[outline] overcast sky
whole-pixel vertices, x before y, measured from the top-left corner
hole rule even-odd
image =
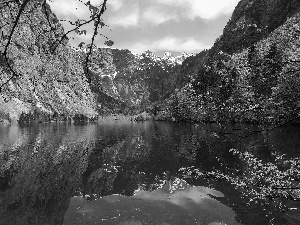
[[[174,53],[179,52],[190,52],[197,53],[212,46],[216,38],[221,34],[233,11],[239,0],[108,0],[107,9],[103,17],[105,23],[109,26],[102,29],[101,33],[115,42],[114,48],[128,49],[134,52],[140,53],[149,50],[160,55],[166,51]],[[54,0],[48,3],[59,19],[63,19],[75,21],[78,18],[88,18],[90,14],[87,8],[79,0]],[[71,42],[72,46],[76,46],[82,41],[88,44],[92,35],[93,27],[84,27],[88,31],[87,35],[76,36]],[[98,37],[96,41],[97,47],[103,47],[103,44],[106,39],[102,37]],[[72,26],[68,23],[62,23],[66,32]],[[90,2],[94,5],[101,3],[101,0],[93,0]]]

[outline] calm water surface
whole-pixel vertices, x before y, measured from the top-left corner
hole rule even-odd
[[[243,168],[239,160],[228,151],[233,148],[251,152],[258,157],[266,160],[271,157],[272,152],[280,152],[292,157],[300,156],[300,129],[292,126],[276,129],[269,132],[251,133],[261,128],[247,125],[193,125],[159,122],[148,122],[138,123],[127,121],[113,121],[94,124],[40,124],[24,126],[0,126],[0,224],[25,225],[36,224],[40,225],[100,224],[140,225],[149,224],[167,225],[202,224],[206,225],[243,224],[288,224],[285,215],[250,203],[230,184],[222,180],[208,179],[196,179],[183,173],[181,169],[193,166],[203,171],[226,170],[234,171]]]

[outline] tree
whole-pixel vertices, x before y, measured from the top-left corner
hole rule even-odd
[[[262,78],[261,68],[262,60],[260,59],[258,50],[255,45],[252,45],[249,49],[248,55],[248,59],[249,65],[251,69],[250,80],[250,84],[253,88],[255,96],[255,98],[259,98],[260,97],[264,94],[265,88],[264,86],[265,82],[263,76]]]
[[[277,84],[278,77],[283,67],[282,57],[281,53],[278,49],[276,43],[272,43],[266,55],[262,58],[260,57],[255,45],[251,46],[248,53],[248,60],[251,70],[251,76],[250,80],[252,85],[254,89],[255,95],[257,98],[264,97],[270,97],[272,93],[272,88],[276,86]]]
[[[272,93],[272,88],[276,86],[279,75],[282,70],[283,66],[282,57],[280,52],[277,48],[277,47],[276,43],[272,43],[270,48],[268,52],[264,57],[262,68],[262,74],[264,81],[264,85],[265,91],[267,96],[270,96]]]

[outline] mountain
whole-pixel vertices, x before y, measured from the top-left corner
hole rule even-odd
[[[247,1],[242,0],[236,7],[230,20],[224,29],[223,33],[215,42],[212,48],[187,59],[182,64],[182,73],[189,71],[191,79],[183,88],[171,95],[167,102],[168,106],[167,111],[171,112],[172,116],[178,120],[207,121],[264,122],[274,122],[282,123],[299,118],[300,103],[298,99],[300,95],[299,64],[300,60],[299,56],[300,48],[299,40],[300,36],[299,15],[300,2],[291,0],[267,1],[257,0]]]
[[[26,7],[26,11],[20,16],[20,24],[16,26],[15,35],[13,35],[6,59],[3,53],[12,27],[14,19],[11,15],[15,3],[11,2],[0,6],[0,25],[1,29],[0,62],[0,122],[25,122],[38,121],[42,122],[60,120],[83,120],[97,118],[100,114],[123,113],[136,113],[146,108],[154,102],[167,97],[176,88],[180,87],[189,80],[183,78],[178,71],[183,60],[193,54],[185,53],[178,57],[166,52],[163,57],[159,57],[150,52],[146,52],[142,54],[136,54],[126,50],[104,48],[100,49],[94,48],[90,59],[89,70],[85,66],[86,49],[80,49],[72,48],[67,40],[59,41],[65,34],[62,26],[48,5],[46,3],[46,14],[39,2],[31,1]],[[10,68],[14,70],[14,74]]]
[[[7,59],[1,53],[0,62],[1,85],[0,100],[0,121],[29,121],[82,120],[96,118],[100,115],[116,113],[135,114],[144,111],[160,110],[172,120],[253,122],[272,121],[279,122],[294,119],[300,116],[300,95],[299,62],[300,42],[299,13],[300,3],[295,0],[241,0],[236,7],[231,18],[211,49],[195,54],[184,53],[178,57],[166,52],[161,58],[150,51],[138,54],[125,49],[101,48],[93,48],[88,69],[84,62],[87,50],[71,48],[67,40],[57,44],[57,40],[64,35],[64,30],[48,5],[46,16],[38,2],[30,1],[27,9],[31,16],[21,15],[20,26],[16,27],[15,34],[12,38],[12,43],[8,49]],[[2,6],[0,10],[1,40],[0,52],[4,52],[4,47],[14,19],[9,16],[9,10]],[[11,67],[18,76],[12,76]],[[53,22],[53,27],[49,27],[49,20]]]
[[[300,2],[296,0],[272,0],[268,1],[262,0],[241,0],[234,9],[232,16],[225,27],[222,34],[216,39],[214,44],[209,51],[205,50],[206,56],[203,60],[195,65],[199,71],[200,66],[204,61],[209,62],[220,52],[224,52],[230,54],[238,52],[265,38],[277,28],[282,25],[299,10]],[[197,57],[197,55],[193,57]]]
[[[267,0],[269,1],[261,0],[241,0],[236,7],[231,18],[224,29],[223,34],[218,38],[210,51],[210,55],[216,54],[219,50],[230,54],[249,47],[253,44],[265,38],[277,28],[282,25],[299,10],[300,2],[296,0]]]
[[[125,49],[118,49],[102,48],[94,51],[92,55],[92,65],[89,72],[92,79],[93,92],[97,92],[102,95],[104,94],[119,102],[124,108],[128,107],[136,110],[137,111],[144,110],[152,104],[166,98],[177,88],[181,88],[190,79],[185,79],[179,71],[182,63],[185,59],[193,55],[194,54],[185,53],[176,57],[167,52],[161,58],[150,51],[146,51],[145,53],[137,54]],[[107,100],[101,104],[103,105],[107,105]],[[114,104],[111,109],[116,108]]]
[[[26,7],[26,11],[21,15],[19,25],[17,26],[10,45],[7,56],[11,66],[15,72],[20,74],[19,77],[12,77],[13,75],[7,64],[3,54],[0,55],[0,85],[2,88],[0,94],[0,120],[5,121],[49,121],[59,119],[84,118],[90,118],[97,117],[96,104],[95,97],[90,88],[81,65],[80,59],[78,54],[72,50],[68,42],[65,39],[61,44],[57,44],[57,40],[64,35],[64,30],[55,15],[51,11],[50,7],[46,5],[48,18],[38,2],[39,1],[30,1]],[[2,54],[14,19],[13,14],[13,3],[9,3],[11,8],[6,5],[1,5],[0,12],[1,42],[0,51]],[[48,19],[53,21],[52,28],[49,25]],[[52,47],[57,46],[56,49]]]

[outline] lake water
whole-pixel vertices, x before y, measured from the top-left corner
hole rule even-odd
[[[11,125],[0,126],[0,224],[6,225],[49,224],[53,225],[96,224],[144,225],[148,224],[169,225],[202,224],[206,225],[243,224],[291,224],[291,218],[284,214],[258,204],[250,203],[235,186],[221,179],[198,179],[182,171],[193,166],[203,172],[214,171],[239,171],[244,168],[240,161],[228,151],[233,148],[251,152],[261,159],[268,160],[274,152],[284,153],[291,157],[300,156],[300,129],[293,126],[277,128],[267,132],[257,132],[261,127],[246,125],[195,125],[159,122],[107,121],[94,124],[39,124],[24,126]]]

